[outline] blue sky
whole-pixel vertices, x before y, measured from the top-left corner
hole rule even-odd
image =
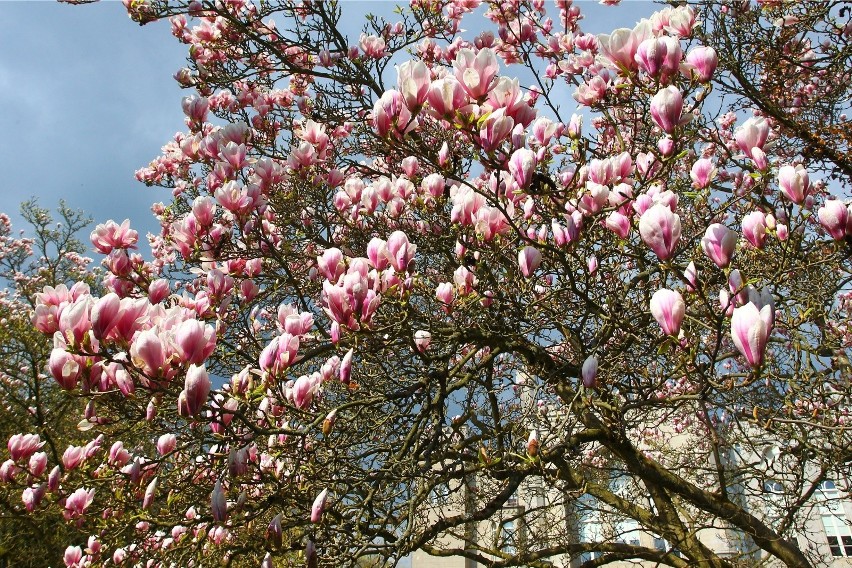
[[[134,171],[157,155],[159,149],[182,125],[181,99],[184,94],[170,75],[183,65],[185,48],[170,36],[166,22],[140,27],[129,20],[119,1],[75,7],[51,2],[0,2],[0,6],[0,127],[4,140],[0,147],[0,168],[5,173],[0,194],[0,210],[13,213],[21,201],[35,195],[43,206],[53,208],[62,197],[73,207],[85,209],[96,220],[132,218],[142,233],[158,228],[149,212],[151,203],[168,199],[168,191],[143,187],[134,178]]]
[[[77,7],[48,1],[0,1],[0,129],[4,137],[0,149],[0,168],[4,173],[0,194],[0,210],[12,214],[15,225],[20,226],[17,210],[21,201],[36,196],[43,207],[54,208],[61,198],[90,214],[97,221],[130,218],[141,235],[158,228],[150,213],[151,203],[169,200],[169,191],[147,187],[135,181],[134,172],[157,155],[161,146],[184,127],[180,101],[186,94],[171,77],[184,64],[186,49],[171,36],[166,21],[141,27],[130,21],[120,1],[109,1]],[[621,7],[603,7],[592,1],[577,1],[587,18],[581,24],[584,30],[597,33],[631,25],[654,10],[654,5],[645,1],[623,2]],[[344,2],[347,23],[361,22],[363,13],[389,14],[396,2],[349,2]],[[347,30],[355,43],[358,29]]]

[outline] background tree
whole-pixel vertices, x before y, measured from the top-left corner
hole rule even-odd
[[[552,556],[595,554],[584,567],[637,558],[673,566],[754,566],[769,557],[787,566],[814,566],[826,559],[806,542],[804,524],[830,478],[848,495],[849,436],[848,289],[849,176],[846,138],[828,136],[848,126],[849,82],[829,79],[849,65],[850,14],[842,2],[761,2],[667,7],[633,27],[597,37],[581,32],[579,8],[564,0],[549,9],[540,2],[413,2],[392,21],[371,16],[356,44],[340,33],[341,9],[334,3],[128,2],[129,14],[140,23],[171,16],[173,35],[189,46],[189,65],[175,76],[196,94],[184,100],[187,126],[137,178],[173,189],[175,200],[154,209],[162,226],[150,263],[129,252],[139,239],[127,224],[99,224],[91,241],[106,258],[105,295],[43,293],[36,309],[35,327],[55,338],[49,371],[65,389],[82,389],[98,404],[87,415],[95,441],[64,459],[50,492],[69,520],[99,536],[95,549],[69,549],[65,563],[208,562],[350,566],[369,556],[395,561],[413,549],[466,556],[492,566],[544,566]],[[546,502],[514,520],[500,516],[514,494],[529,487],[542,487]],[[582,538],[552,515],[568,510],[577,522],[591,512],[610,528]],[[523,521],[529,536],[508,542],[509,528],[488,539],[477,532],[482,521]],[[712,549],[700,536],[707,529],[741,536],[736,554]],[[463,506],[429,511],[433,492],[448,492]],[[637,529],[660,537],[663,547],[638,545],[624,534]],[[156,442],[131,444],[123,436],[135,426],[154,433]],[[461,32],[471,21],[490,22],[475,38]],[[570,93],[586,117],[565,114]],[[464,542],[453,550],[440,543],[450,533]]]
[[[0,431],[4,440],[22,434],[37,434],[43,444],[32,466],[38,470],[41,459],[58,463],[67,444],[81,441],[84,437],[76,428],[86,403],[62,390],[45,372],[52,347],[51,341],[33,327],[31,322],[37,294],[47,286],[53,287],[95,284],[94,276],[89,267],[90,259],[85,257],[85,245],[76,237],[91,221],[81,212],[72,210],[62,203],[58,209],[58,220],[33,200],[21,205],[21,214],[29,229],[15,236],[8,216],[0,214],[0,273],[4,286],[0,296],[0,385],[4,410],[0,416]],[[0,492],[0,566],[43,566],[45,560],[58,561],[69,543],[86,539],[86,534],[67,524],[57,509],[31,511],[35,499],[31,491],[23,500],[21,483],[25,474],[7,465],[2,469],[5,482]]]

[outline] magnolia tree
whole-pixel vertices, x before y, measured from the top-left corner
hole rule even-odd
[[[848,6],[824,0],[682,4],[607,35],[583,33],[581,8],[570,1],[414,1],[392,18],[368,17],[359,39],[343,34],[341,7],[331,2],[163,1],[126,1],[131,18],[142,23],[170,17],[172,34],[189,47],[189,64],[175,78],[194,93],[183,100],[187,126],[137,178],[172,190],[173,202],[153,206],[162,231],[151,237],[151,261],[137,253],[138,237],[127,222],[99,224],[90,239],[104,259],[103,295],[50,287],[40,294],[32,324],[54,341],[48,369],[59,385],[89,401],[82,426],[92,441],[51,456],[37,472],[30,464],[41,438],[12,438],[2,482],[36,496],[33,509],[60,507],[69,523],[93,535],[88,543],[68,543],[66,565],[178,565],[351,566],[368,557],[393,563],[414,550],[467,557],[489,566],[547,566],[556,557],[595,566],[633,558],[673,566],[740,566],[772,561],[791,567],[816,566],[827,560],[804,526],[828,479],[843,487],[850,458],[850,208],[849,108],[852,28]],[[526,487],[539,487],[542,499],[513,513],[523,535],[481,532]],[[701,534],[733,534],[738,545],[716,550]],[[663,546],[645,547],[620,527],[656,536]],[[603,520],[594,532],[577,528],[590,513]],[[435,492],[461,503],[456,507],[433,507]]]

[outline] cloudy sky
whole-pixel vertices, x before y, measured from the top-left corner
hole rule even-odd
[[[119,1],[82,6],[30,1],[0,3],[0,133],[0,168],[4,173],[0,194],[0,211],[17,212],[20,201],[36,196],[42,205],[53,209],[63,197],[72,207],[85,209],[95,220],[134,218],[145,232],[157,228],[148,212],[152,202],[168,199],[167,191],[146,188],[134,180],[134,171],[155,157],[160,147],[182,126],[181,98],[183,94],[170,75],[183,64],[185,49],[170,37],[167,23],[161,23],[141,28],[128,19]]]
[[[166,21],[141,27],[129,20],[120,1],[109,1],[77,7],[49,1],[0,1],[0,169],[4,174],[0,191],[0,211],[15,214],[21,201],[36,196],[44,207],[54,208],[60,199],[89,213],[97,221],[130,218],[141,234],[158,229],[149,212],[151,203],[170,200],[167,190],[148,188],[134,180],[134,171],[149,162],[183,124],[180,99],[190,93],[181,90],[171,76],[184,64],[186,49],[171,36]],[[626,2],[619,8],[602,7],[593,1],[577,2],[588,16],[582,24],[585,31],[597,33],[632,25],[655,8],[649,2]],[[347,24],[363,21],[359,16],[367,12],[390,13],[395,2],[350,2],[344,3]],[[357,38],[357,28],[348,31]],[[17,227],[19,216],[12,215]]]

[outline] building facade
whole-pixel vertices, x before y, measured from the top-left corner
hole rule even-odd
[[[486,568],[488,564],[488,551],[499,551],[509,556],[525,550],[564,550],[567,545],[586,542],[618,542],[679,554],[674,546],[659,536],[643,530],[636,521],[618,517],[597,503],[588,495],[572,495],[544,485],[538,480],[524,483],[488,520],[469,523],[455,531],[448,531],[431,544],[431,550],[418,550],[412,555],[411,568]],[[849,478],[822,481],[803,510],[801,528],[796,537],[799,547],[823,566],[834,568],[852,568],[852,501],[842,488],[849,488]],[[715,526],[699,530],[699,541],[722,557],[737,558],[743,566],[756,565],[770,567],[779,565],[761,551],[742,533],[729,527]],[[431,492],[424,516],[432,520],[456,514],[472,507],[472,503],[501,488],[476,480],[440,486]],[[756,489],[765,497],[759,501],[764,519],[773,510],[784,511],[786,494],[782,481],[766,480],[759,489],[752,478],[743,490],[754,496]],[[592,551],[573,556],[556,553],[546,559],[554,568],[575,568],[601,554]],[[608,564],[617,567],[658,566],[656,562],[633,560]],[[481,563],[452,552],[471,550],[487,560]],[[767,453],[771,460],[772,450]]]

